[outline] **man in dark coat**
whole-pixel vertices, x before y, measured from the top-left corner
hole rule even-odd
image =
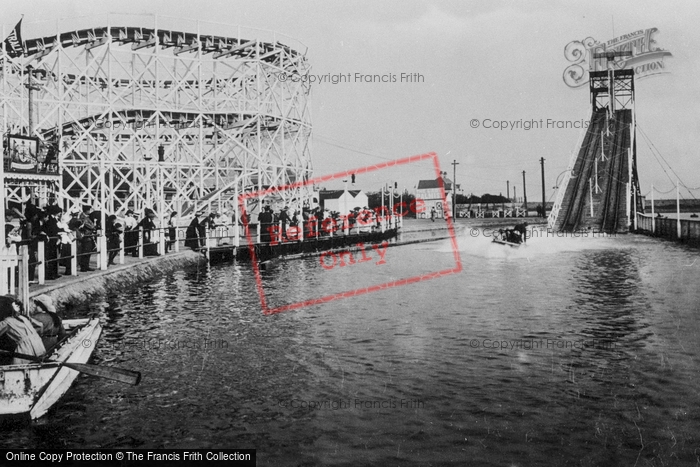
[[[522,222],[524,223],[516,224],[514,227],[514,231],[519,233],[519,237],[520,237],[519,241],[516,243],[525,243],[527,239],[527,229],[528,223],[526,222]]]
[[[52,299],[44,293],[33,298],[34,308],[31,318],[43,324],[41,335],[42,342],[47,350],[51,348],[61,339],[65,336],[66,332],[63,326],[61,318],[58,315]]]
[[[92,252],[95,250],[96,246],[95,233],[96,235],[96,227],[90,216],[90,215],[93,210],[91,206],[85,205],[82,209],[82,213],[79,218],[82,225],[80,228],[81,238],[79,242],[78,255],[78,263],[80,271],[83,272],[93,271],[96,269],[90,268],[90,260]]]
[[[186,230],[185,246],[195,250],[199,249],[201,247],[200,236],[200,222],[199,218],[203,212],[199,211],[195,213],[195,214],[193,219]]]
[[[48,218],[44,227],[44,231],[49,238],[45,245],[45,279],[52,280],[61,277],[58,273],[59,239],[59,235],[63,230],[57,225],[61,217],[62,209],[56,205],[52,205],[47,207]]]
[[[153,241],[154,233],[157,229],[154,220],[156,216],[155,212],[150,208],[146,208],[144,212],[144,217],[137,226],[143,229],[143,256],[160,256],[158,252],[158,244]]]
[[[289,215],[288,209],[289,210],[288,206],[284,206],[280,214],[279,219],[281,221],[282,237],[284,239],[286,239],[286,233],[287,225],[291,224],[292,221]]]
[[[269,229],[273,223],[273,215],[270,206],[265,206],[262,212],[259,213],[258,218],[259,225],[260,231],[260,241],[263,243],[269,243],[271,238]]]

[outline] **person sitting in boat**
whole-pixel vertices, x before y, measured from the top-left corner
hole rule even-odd
[[[503,241],[511,243],[515,243],[514,238],[514,233],[513,229],[503,229],[499,230],[500,235],[500,239]]]
[[[43,327],[40,336],[43,344],[46,349],[52,348],[57,342],[65,336],[65,330],[61,319],[58,315],[52,300],[48,295],[42,294],[33,298],[34,306],[34,311],[31,318],[41,323]]]
[[[522,242],[519,232],[514,229],[503,229],[499,230],[501,240],[509,243],[518,244]]]
[[[41,356],[45,354],[46,350],[39,335],[34,327],[43,328],[41,323],[23,315],[23,306],[21,302],[12,296],[0,296],[0,336],[6,336],[15,345],[14,352],[28,355]],[[30,361],[20,358],[14,357],[11,364],[19,364],[30,363]]]
[[[518,237],[519,241],[515,243],[525,243],[527,238],[527,229],[528,223],[526,222],[522,222],[524,223],[516,224],[514,227],[513,231],[517,232]]]

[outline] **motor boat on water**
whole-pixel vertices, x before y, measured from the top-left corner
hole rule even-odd
[[[520,232],[514,229],[501,229],[495,233],[492,242],[498,244],[508,246],[514,248],[518,248],[525,245],[522,236]]]

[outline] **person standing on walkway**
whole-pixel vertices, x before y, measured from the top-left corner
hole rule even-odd
[[[201,246],[200,237],[200,216],[204,213],[201,211],[197,211],[195,214],[186,231],[185,246],[190,248],[194,250],[198,250]]]
[[[271,239],[270,230],[274,220],[274,217],[270,206],[264,206],[263,211],[259,213],[258,218],[258,227],[260,230],[260,239],[261,243],[269,243]]]
[[[121,246],[120,235],[124,232],[121,224],[117,222],[117,215],[111,215],[106,218],[106,224],[105,233],[107,238],[108,260],[108,265],[115,265],[114,260],[119,253]]]
[[[170,251],[173,247],[177,239],[177,233],[176,218],[178,214],[177,212],[172,212],[168,219],[168,240],[166,244],[166,253]]]
[[[91,255],[95,248],[96,244],[95,240],[96,228],[90,217],[90,215],[93,210],[91,206],[85,205],[79,218],[81,224],[80,230],[82,238],[79,243],[78,261],[80,272],[87,272],[96,270],[90,267],[90,261]]]
[[[57,205],[49,205],[46,211],[48,215],[44,229],[48,239],[45,245],[45,278],[48,280],[53,280],[61,277],[58,272],[58,260],[60,249],[60,233],[64,231],[58,226],[61,219],[62,209]]]
[[[135,257],[138,256],[136,246],[138,242],[138,229],[137,227],[138,223],[135,218],[133,210],[130,209],[126,211],[124,221],[124,226],[125,234],[124,232],[125,254],[131,254]]]
[[[286,239],[287,226],[291,223],[291,219],[288,212],[289,208],[288,206],[284,206],[279,216],[279,220],[281,224],[282,239]]]
[[[154,220],[156,216],[155,212],[150,208],[146,208],[144,212],[144,218],[140,221],[139,225],[143,230],[143,256],[159,256],[157,245],[154,241],[154,237],[153,232],[158,230]]]

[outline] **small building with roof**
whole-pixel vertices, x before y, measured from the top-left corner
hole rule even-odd
[[[327,209],[332,212],[335,211],[345,216],[356,208],[362,209],[368,206],[368,196],[361,190],[323,190],[319,192],[319,202],[322,209]]]
[[[445,212],[450,213],[451,199],[453,187],[453,182],[446,176],[447,172],[442,172],[440,177],[430,180],[420,180],[417,186],[416,194],[416,198],[422,200],[425,204],[425,210],[421,213],[417,215],[421,218],[430,218],[433,207],[436,212],[436,217],[441,218],[445,218]],[[444,189],[445,198],[443,198],[440,188],[441,184]]]

